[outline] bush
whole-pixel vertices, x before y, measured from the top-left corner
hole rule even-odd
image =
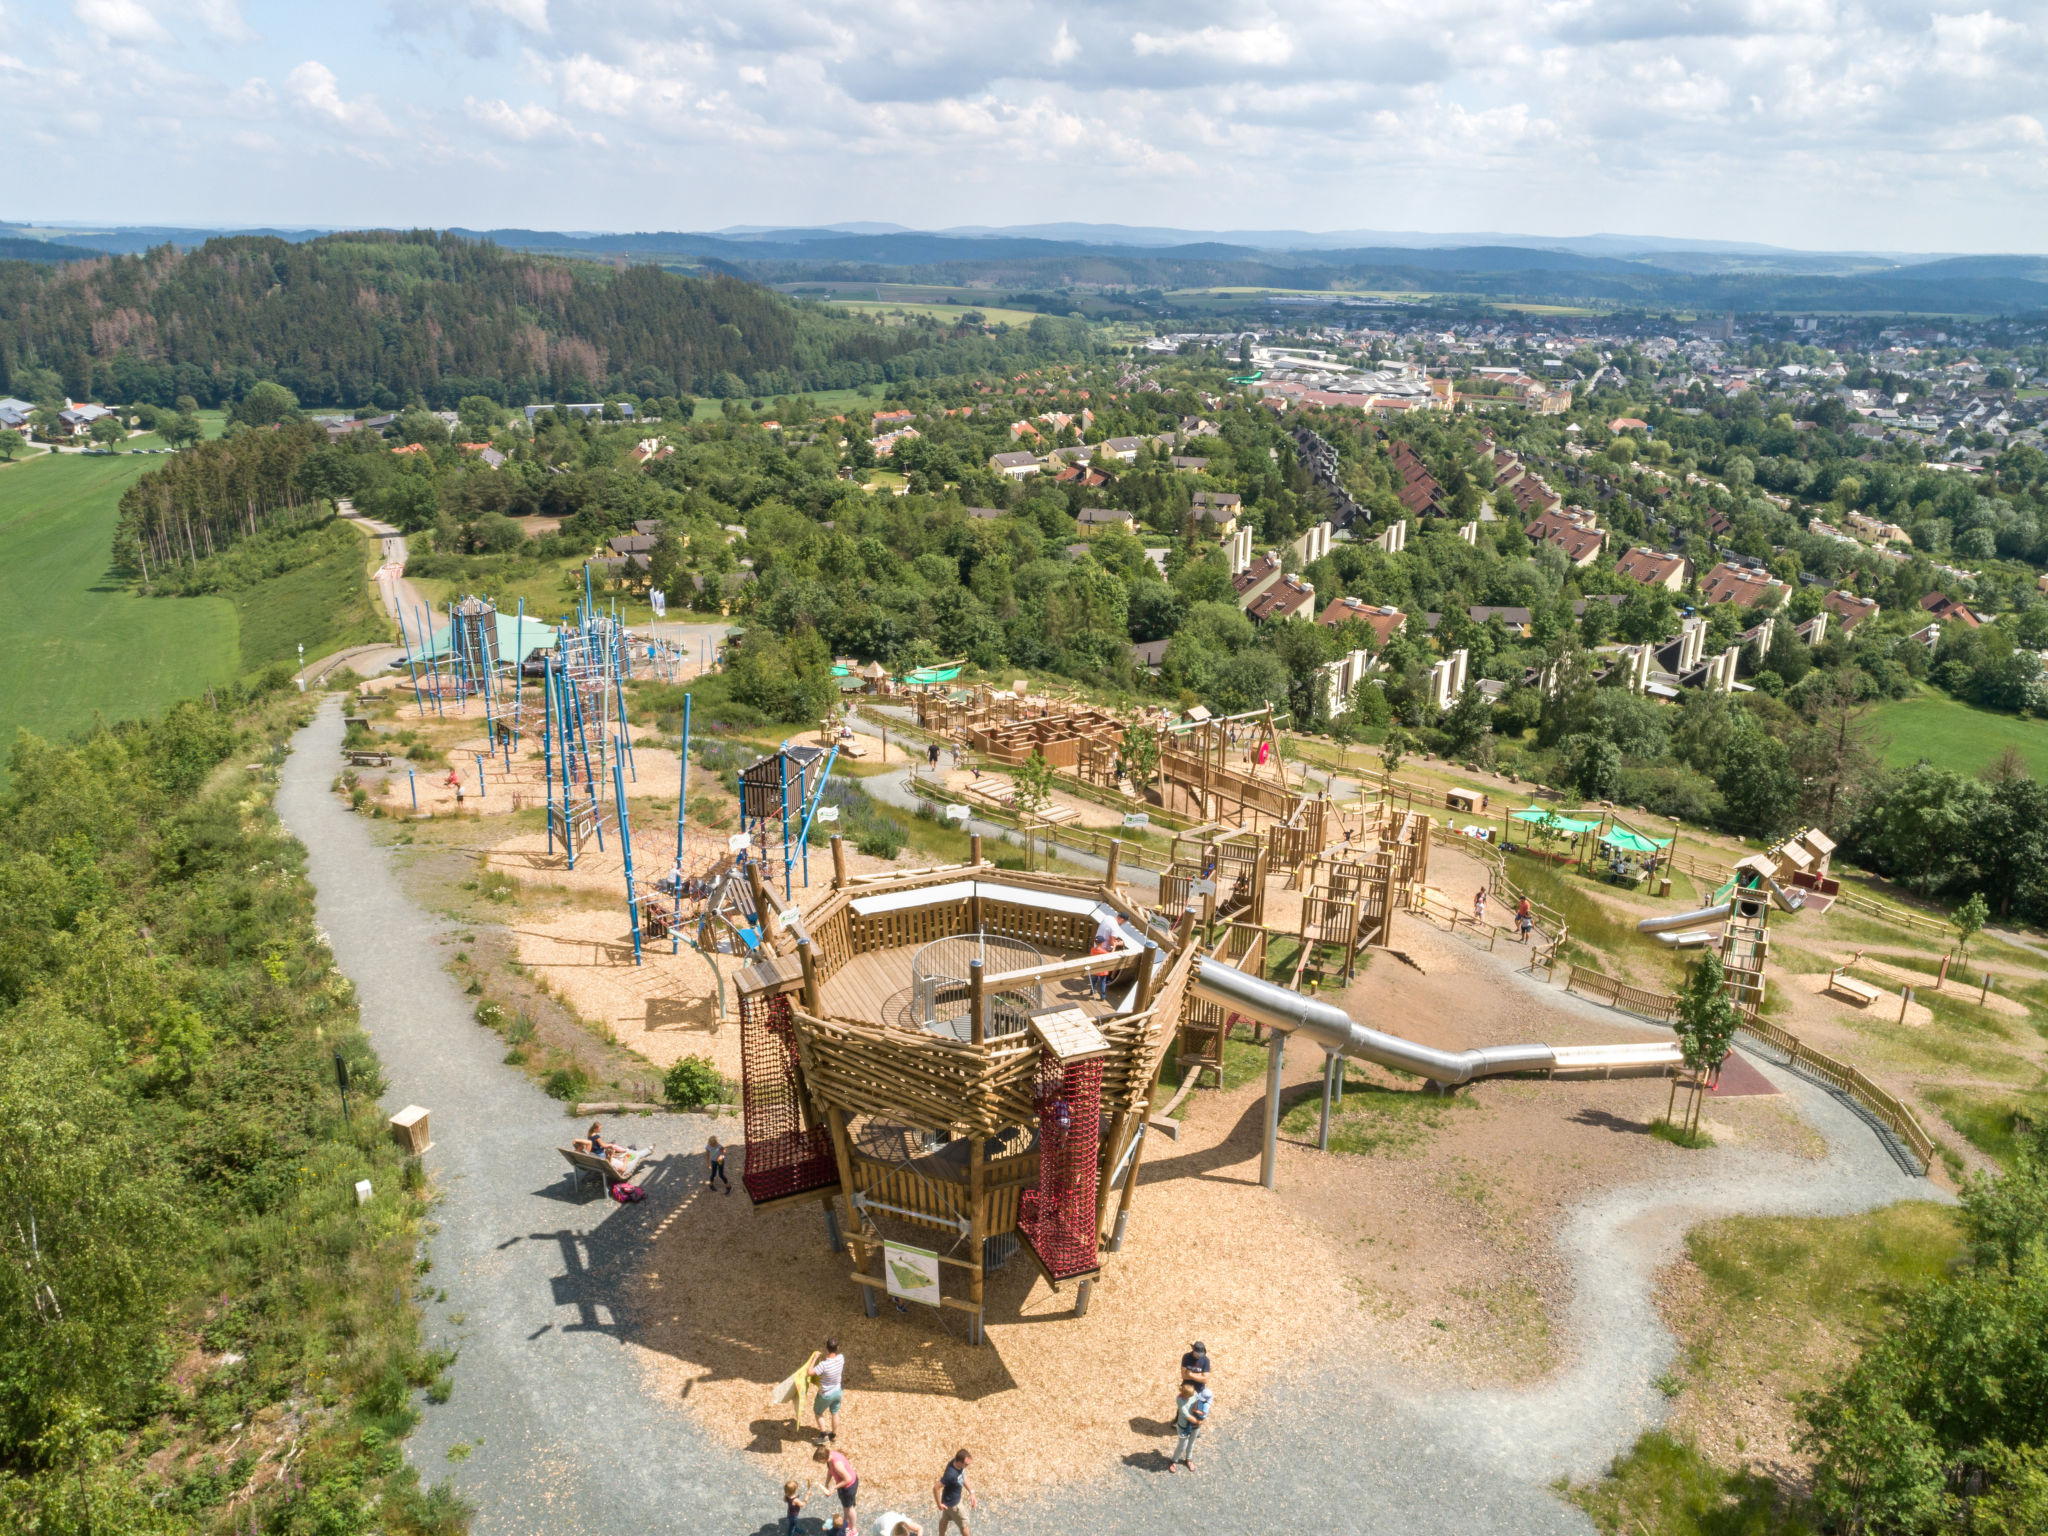
[[[869,856],[893,861],[901,852],[905,844],[902,833],[893,826],[884,824],[868,828],[859,834],[856,845],[859,852]]]
[[[542,1084],[544,1091],[558,1100],[573,1101],[581,1097],[588,1091],[591,1080],[587,1072],[579,1065],[573,1064],[557,1068],[548,1073]]]
[[[731,1102],[734,1085],[717,1071],[708,1058],[696,1055],[677,1059],[664,1076],[664,1096],[669,1107],[677,1109],[692,1109],[711,1104]]]

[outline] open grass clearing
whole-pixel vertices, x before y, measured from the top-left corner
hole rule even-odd
[[[1449,1096],[1427,1092],[1420,1084],[1393,1087],[1364,1075],[1354,1066],[1346,1074],[1342,1101],[1333,1105],[1329,1146],[1332,1151],[1356,1155],[1413,1153],[1423,1150],[1452,1119],[1473,1109],[1477,1102],[1470,1096]],[[1318,1134],[1321,1111],[1320,1084],[1295,1090],[1295,1102],[1282,1114],[1281,1131],[1291,1138],[1313,1142]]]
[[[89,724],[96,713],[112,721],[147,714],[234,677],[238,668],[238,621],[234,605],[226,598],[145,598],[124,587],[107,567],[119,496],[156,461],[145,457],[48,455],[0,470],[0,641],[10,661],[0,672],[0,740],[10,740],[18,728],[57,738]]]
[[[2048,1120],[2048,1091],[2026,1091],[2005,1093],[1974,1087],[1923,1087],[1921,1096],[1937,1107],[1943,1119],[1978,1150],[1998,1162],[2009,1166],[2015,1150],[2015,1123],[2023,1116],[2038,1123]]]
[[[1997,761],[2009,746],[2018,752],[2036,774],[2048,772],[2048,723],[1977,708],[1926,689],[1909,698],[1880,705],[1871,715],[1878,731],[1891,739],[1884,753],[1888,765],[1906,768],[1919,761],[1973,776]]]

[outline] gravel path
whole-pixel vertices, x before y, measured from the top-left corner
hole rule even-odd
[[[339,700],[326,700],[284,767],[277,806],[287,826],[307,845],[320,918],[391,1080],[385,1105],[427,1104],[437,1145],[427,1159],[440,1196],[429,1281],[447,1295],[426,1308],[429,1338],[461,1350],[451,1402],[429,1407],[408,1449],[429,1482],[447,1476],[479,1507],[479,1534],[576,1531],[768,1534],[779,1492],[738,1456],[710,1444],[678,1408],[646,1394],[610,1299],[638,1270],[643,1235],[678,1217],[709,1122],[682,1116],[619,1123],[615,1130],[674,1155],[645,1178],[649,1200],[632,1209],[569,1193],[555,1149],[572,1133],[560,1107],[499,1061],[499,1038],[473,1023],[470,1002],[443,968],[452,931],[411,902],[367,826],[327,792],[341,736]],[[1218,1413],[1191,1477],[1163,1477],[1160,1452],[1138,1452],[1095,1481],[985,1512],[976,1529],[998,1536],[1029,1532],[1140,1533],[1343,1529],[1402,1536],[1591,1532],[1589,1521],[1544,1488],[1557,1475],[1589,1476],[1667,1410],[1653,1383],[1676,1351],[1652,1303],[1651,1282],[1692,1221],[1734,1211],[1844,1213],[1937,1193],[1900,1173],[1866,1126],[1824,1093],[1767,1065],[1763,1068],[1829,1142],[1823,1162],[1736,1151],[1716,1156],[1711,1173],[1616,1191],[1576,1209],[1560,1238],[1580,1280],[1567,1326],[1579,1345],[1572,1366],[1530,1390],[1423,1393],[1343,1367],[1268,1390],[1255,1417],[1237,1420],[1223,1360]],[[1215,1286],[1219,1305],[1259,1306],[1201,1268],[1197,1233],[1190,1234],[1189,1283]],[[1164,1389],[1179,1340],[1161,1340]]]

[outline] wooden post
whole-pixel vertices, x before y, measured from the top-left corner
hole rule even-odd
[[[1982,985],[1980,989],[1980,1006],[1984,1005],[1988,996],[1988,992],[1992,979],[1987,971],[1983,975]]]
[[[844,841],[842,834],[834,833],[831,838],[831,846],[834,870],[833,877],[833,889],[837,891],[845,887],[848,879]]]
[[[764,944],[770,942],[769,927],[770,913],[765,892],[765,887],[759,861],[750,859],[746,865],[750,890],[754,903],[756,921],[760,928]]]
[[[1939,969],[1935,986],[1936,991],[1942,990],[1953,953],[1954,952],[1944,953]]]
[[[1114,890],[1118,883],[1121,848],[1121,838],[1111,838],[1104,881],[1105,886]]]
[[[986,1013],[985,977],[983,961],[977,957],[969,962],[970,1015],[971,1040],[974,1045],[985,1045]]]
[[[822,1014],[820,989],[813,947],[808,936],[799,938],[797,949],[802,969],[802,992],[805,1011],[815,1018]]]
[[[985,1246],[987,1231],[985,1177],[986,1137],[977,1131],[972,1134],[968,1160],[970,1207],[969,1259],[973,1266],[970,1272],[969,1300],[977,1309],[970,1324],[970,1342],[978,1346],[984,1339],[984,1320],[980,1310],[984,1304],[985,1272]],[[975,961],[977,981],[980,961]]]
[[[1901,1008],[1898,1022],[1902,1025],[1905,1021],[1908,1007],[1912,996],[1912,989],[1908,986],[1902,986],[1901,993]]]
[[[1141,1015],[1151,1007],[1155,987],[1157,983],[1160,955],[1160,947],[1156,940],[1147,938],[1145,951],[1140,961],[1140,972],[1135,1011]]]
[[[982,849],[982,835],[978,833],[970,833],[970,862],[978,867],[983,862]]]
[[[841,1191],[847,1206],[849,1227],[854,1238],[854,1260],[856,1273],[866,1273],[866,1250],[876,1245],[867,1235],[862,1215],[855,1201],[857,1188],[844,1114],[838,1106],[828,1106],[826,1116],[840,1175]],[[878,1311],[873,1288],[860,1284],[865,1314],[874,1318]],[[880,1274],[880,1257],[878,1251],[876,1274]]]
[[[1334,1082],[1343,1058],[1337,1052],[1326,1052],[1318,1145],[1319,1151],[1328,1152]]]
[[[1249,919],[1254,926],[1263,926],[1270,848],[1270,844],[1262,844],[1255,855]]]
[[[1276,1188],[1277,1166],[1277,1137],[1280,1115],[1279,1108],[1287,1033],[1277,1030],[1271,1036],[1268,1046],[1268,1063],[1265,1102],[1265,1126],[1261,1160],[1260,1184],[1269,1190]]]

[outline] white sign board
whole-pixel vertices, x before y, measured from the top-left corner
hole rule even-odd
[[[738,833],[730,836],[728,842],[729,852],[737,854],[745,851],[751,846],[751,835],[746,833]]]
[[[952,805],[945,808],[946,819],[965,822],[970,818],[970,808],[963,805]]]
[[[1196,882],[1190,887],[1189,894],[1190,898],[1200,898],[1214,895],[1216,891],[1216,884],[1214,880],[1202,880]]]
[[[1128,813],[1122,817],[1122,826],[1129,829],[1142,829],[1149,826],[1149,813]]]
[[[778,921],[781,928],[787,930],[796,926],[800,919],[800,908],[790,907],[778,913]]]
[[[820,822],[829,823],[837,823],[840,818],[840,808],[836,806],[822,806],[816,811],[814,819]]]
[[[883,1263],[888,1294],[902,1299],[938,1306],[941,1297],[938,1255],[932,1251],[884,1242]]]

